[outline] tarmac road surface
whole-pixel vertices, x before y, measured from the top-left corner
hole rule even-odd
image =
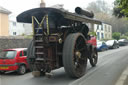
[[[29,72],[24,75],[19,75],[14,72],[12,73],[8,73],[0,75],[0,80],[1,84],[0,85],[114,85],[120,76],[123,71],[128,65],[128,46],[124,46],[126,47],[121,47],[118,49],[114,49],[102,52],[99,52],[99,59],[98,63],[96,67],[92,68],[90,64],[88,62],[88,65],[86,73],[82,78],[78,79],[73,79],[71,78],[65,73],[64,68],[61,68],[54,71],[53,72],[54,75],[50,79],[46,77],[42,77],[34,78],[31,73],[32,72]]]

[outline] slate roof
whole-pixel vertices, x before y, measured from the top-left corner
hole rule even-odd
[[[0,7],[0,13],[11,14],[11,11],[10,11],[6,9],[1,6]]]

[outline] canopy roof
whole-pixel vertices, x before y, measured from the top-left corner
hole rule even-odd
[[[79,15],[75,13],[67,12],[67,11],[54,8],[37,8],[33,9],[26,11],[22,13],[17,16],[17,21],[20,22],[28,23],[32,23],[32,16],[35,16],[40,22],[42,18],[45,14],[47,14],[53,18],[51,19],[55,19],[55,21],[59,21],[60,22],[66,19],[66,20],[70,20],[82,22],[88,23],[101,24],[102,22],[98,20],[91,18],[89,18],[83,15]]]

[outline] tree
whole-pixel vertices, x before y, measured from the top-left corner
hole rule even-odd
[[[108,5],[105,1],[102,0],[99,0],[89,3],[86,9],[94,12],[95,18],[106,23],[110,24],[112,27],[112,31],[115,32],[120,32],[122,34],[126,34],[124,33],[128,32],[128,20],[125,18],[118,18],[116,17],[112,14],[113,10],[110,10],[110,9]],[[118,5],[118,2],[121,0],[115,0],[118,1],[114,4]],[[120,14],[119,16],[121,16]]]
[[[100,12],[104,13],[107,13],[107,15],[110,11],[110,9],[108,5],[105,1],[101,0],[97,0],[97,1],[89,3],[87,8],[86,9],[93,11],[95,13],[102,13]]]
[[[115,5],[114,3],[115,6],[113,11],[115,16],[117,16],[119,18],[124,17],[128,17],[128,0],[115,0]]]
[[[108,22],[111,23],[113,31],[114,32],[120,32],[122,34],[126,34],[124,33],[128,32],[128,20],[124,18],[118,18],[114,16],[112,16],[109,20]]]
[[[128,36],[128,32],[127,32],[123,35]]]
[[[112,35],[113,38],[117,40],[119,40],[121,35],[119,32],[114,32]]]
[[[128,30],[128,20],[127,20],[124,18],[118,18],[112,15],[112,11],[114,10],[110,10],[109,6],[108,5],[105,1],[98,0],[93,2],[92,2],[88,4],[87,9],[93,11],[95,16],[95,18],[99,19],[99,20],[107,23],[111,25],[112,27],[112,31],[115,32],[120,32],[122,34],[126,33]]]

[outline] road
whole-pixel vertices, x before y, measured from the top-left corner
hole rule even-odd
[[[57,70],[53,71],[53,75],[54,74],[52,78],[42,77],[34,78],[29,71],[26,75],[18,75],[15,73],[8,73],[0,75],[1,81],[0,79],[1,85],[114,85],[118,79],[122,72],[128,65],[128,46],[124,46],[126,47],[121,47],[118,49],[110,50],[98,53],[99,55],[99,59],[98,63],[96,67],[92,68],[89,63],[87,68],[86,75],[79,79],[73,79],[71,78],[65,73],[64,68],[61,68]]]

